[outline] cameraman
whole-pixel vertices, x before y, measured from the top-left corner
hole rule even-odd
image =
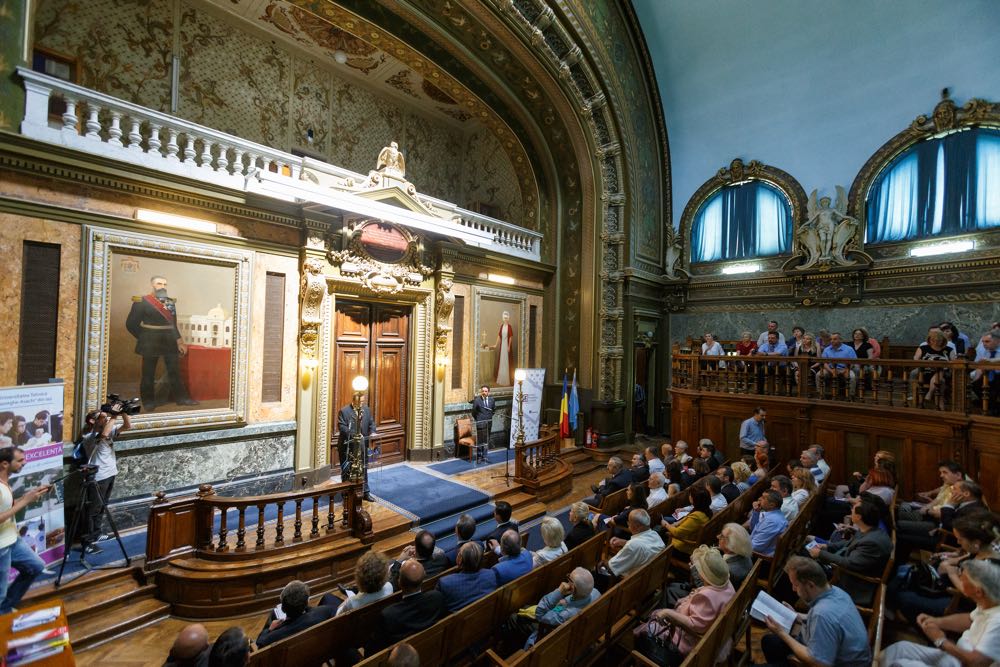
[[[85,429],[83,435],[85,452],[88,459],[88,465],[96,467],[94,478],[97,486],[88,486],[88,515],[87,532],[80,537],[85,554],[96,554],[102,551],[95,543],[100,539],[100,532],[103,510],[110,497],[118,470],[113,445],[117,435],[131,427],[130,417],[122,411],[123,404],[120,400],[101,407],[109,410],[94,410],[87,414]],[[120,417],[122,422],[118,423]]]

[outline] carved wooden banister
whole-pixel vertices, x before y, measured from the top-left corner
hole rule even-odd
[[[210,485],[202,485],[197,494],[170,499],[160,492],[151,507],[147,531],[147,563],[155,567],[172,558],[197,552],[206,557],[244,557],[272,549],[290,548],[295,544],[325,538],[340,531],[369,543],[372,538],[371,520],[361,503],[362,486],[360,482],[340,482],[297,491],[261,496],[227,497],[217,496]],[[286,543],[284,532],[288,502],[294,505],[294,537]],[[342,496],[347,524],[341,527],[336,526],[334,505],[337,496]],[[265,515],[270,507],[275,507],[277,517],[273,524],[273,535],[269,541]],[[321,522],[320,509],[323,502],[327,503],[326,520]],[[303,531],[303,512],[307,513],[309,530]],[[227,520],[235,514],[235,529],[230,528]],[[254,537],[247,541],[248,530]]]
[[[548,469],[554,466],[559,454],[561,442],[558,428],[543,430],[539,439],[515,446],[514,451],[515,470],[514,474],[516,481],[530,481],[535,480]]]

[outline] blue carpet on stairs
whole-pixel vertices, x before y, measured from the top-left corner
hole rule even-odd
[[[486,503],[490,499],[487,495],[468,487],[441,479],[404,464],[380,470],[377,475],[369,475],[369,481],[372,493],[382,499],[418,517],[421,524],[460,513],[466,510]]]
[[[452,475],[467,472],[486,465],[489,465],[506,462],[509,450],[503,448],[488,451],[487,458],[488,463],[482,463],[476,464],[469,461],[468,458],[457,458],[427,466],[436,472],[447,475]]]

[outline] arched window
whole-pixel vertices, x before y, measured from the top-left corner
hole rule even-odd
[[[866,243],[872,244],[956,235],[1000,226],[1000,129],[989,127],[966,127],[941,137],[927,139],[913,145],[889,162],[873,180],[865,201],[866,211]]]
[[[753,180],[724,187],[704,201],[695,216],[691,236],[691,262],[701,262],[742,259],[787,254],[791,247],[792,219],[789,201],[779,189],[764,181]]]

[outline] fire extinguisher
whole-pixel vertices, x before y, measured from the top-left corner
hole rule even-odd
[[[588,427],[586,431],[585,442],[585,446],[591,449],[593,440],[592,435],[593,437],[593,432],[592,427]]]

